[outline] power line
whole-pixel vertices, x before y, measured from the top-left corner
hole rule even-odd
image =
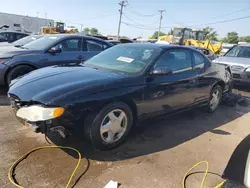
[[[149,30],[157,30],[157,28],[154,28],[144,27],[133,24],[125,22],[121,22],[124,24],[128,26],[140,29]]]
[[[135,18],[132,16],[132,18],[130,14],[128,17],[128,14],[123,13],[124,16],[129,20],[135,23],[134,19],[135,20],[142,22],[141,21],[147,22],[148,25],[154,25],[158,23],[159,21],[159,19],[155,20],[152,22],[148,23],[149,19],[147,18],[148,19],[143,19],[139,18],[141,19]],[[140,23],[138,22],[137,22],[138,24]],[[139,24],[142,25],[144,24]]]
[[[210,18],[211,19],[215,19],[219,17],[222,18],[220,17],[225,17],[236,13],[244,11],[250,9],[250,7],[246,7],[248,8],[244,8],[230,13],[225,14],[218,16]]]
[[[145,17],[150,17],[159,15],[157,14],[143,14],[132,8],[129,2],[127,0],[127,3],[128,7],[127,5],[128,9],[127,10],[132,13],[138,16]]]
[[[219,15],[209,18],[207,18],[211,20],[221,18],[232,15],[236,13],[241,12],[247,10],[249,10],[250,8],[250,7],[246,7],[248,8],[245,8],[238,10],[225,14]],[[185,22],[190,24],[191,23],[197,23],[197,21],[189,21]],[[182,23],[181,25],[183,25]]]
[[[123,12],[123,16],[128,20],[133,23],[139,25],[137,26],[148,27],[152,27],[150,26],[144,25],[137,22],[136,22],[125,14]],[[156,21],[150,24],[151,26],[151,24],[155,24],[159,22],[159,21],[160,20]]]
[[[193,27],[207,25],[211,25],[216,24],[229,22],[239,20],[250,18],[250,16],[243,16],[245,17],[241,17],[233,19],[225,20],[221,21],[213,22],[202,24],[187,26],[188,27]]]
[[[215,22],[205,23],[203,24],[191,25],[185,27],[194,27],[199,26],[210,25],[224,23],[233,21],[245,19],[250,18],[250,16],[243,16],[245,17],[241,17],[233,19],[225,20]],[[168,27],[161,27],[164,28],[170,28]]]

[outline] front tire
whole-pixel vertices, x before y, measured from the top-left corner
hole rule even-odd
[[[111,149],[117,146],[123,142],[126,138],[132,126],[133,122],[133,115],[131,109],[127,104],[120,102],[115,102],[109,104],[103,108],[102,108],[100,112],[96,113],[89,114],[85,122],[84,127],[85,135],[91,142],[93,146],[97,149]]]
[[[15,79],[20,76],[24,76],[23,75],[28,73],[34,70],[32,67],[25,65],[21,65],[17,66],[11,69],[7,75],[6,80],[7,84],[9,85],[13,79]]]
[[[216,85],[216,87],[215,85],[211,91],[208,103],[207,108],[209,112],[214,112],[218,107],[221,101],[222,95],[222,89],[220,85]]]

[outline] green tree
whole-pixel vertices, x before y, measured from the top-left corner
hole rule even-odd
[[[213,30],[215,29],[208,27],[206,27],[202,29],[205,35],[205,39],[208,40],[218,41],[218,35],[216,31]]]
[[[237,32],[228,32],[227,36],[224,40],[224,42],[235,44],[237,44],[239,41],[239,37]]]
[[[90,34],[90,30],[87,26],[86,29],[85,27],[83,31],[85,32],[83,33]]]
[[[100,32],[97,31],[99,30],[95,28],[91,28],[90,33],[92,35],[96,35]]]
[[[153,35],[152,34],[152,39],[158,39],[158,31],[155,31]],[[167,34],[163,32],[161,32],[160,31],[159,36],[163,36]]]
[[[242,36],[244,37],[240,37],[239,40],[241,42],[249,42],[250,44],[250,36]]]

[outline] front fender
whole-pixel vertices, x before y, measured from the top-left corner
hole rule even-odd
[[[107,104],[111,102],[118,101],[132,101],[135,103],[141,100],[143,96],[142,94],[143,94],[144,85],[141,85],[137,86],[133,86],[121,88],[112,89],[105,91],[93,94],[88,95],[84,97],[76,99],[72,102],[72,105],[74,105],[78,108],[84,109],[88,109],[92,111],[95,111],[100,109]]]

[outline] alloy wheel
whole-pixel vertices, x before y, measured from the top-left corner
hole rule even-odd
[[[125,132],[126,132],[128,123],[128,118],[126,114],[123,110],[119,109],[115,109],[111,111],[104,117],[104,118],[101,124],[100,131],[101,137],[104,142],[108,143],[108,144],[117,142],[120,138],[121,139]]]
[[[212,94],[211,100],[210,101],[210,105],[211,109],[215,109],[218,105],[220,100],[221,94],[219,90],[217,89],[215,89]]]

